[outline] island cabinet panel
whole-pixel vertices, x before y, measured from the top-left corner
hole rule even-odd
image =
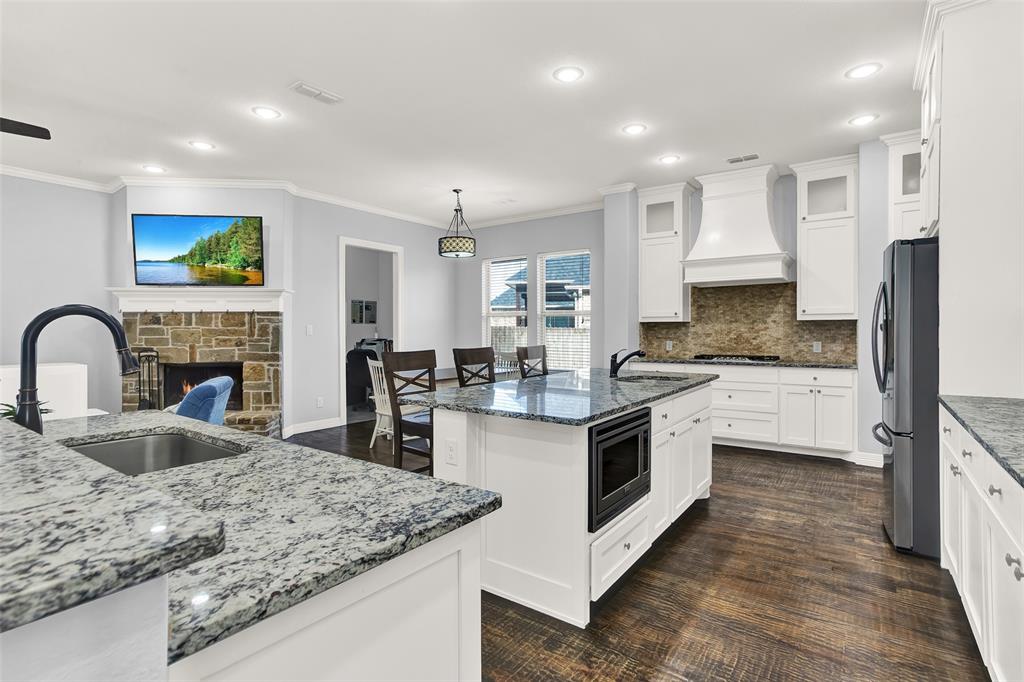
[[[671,523],[671,459],[674,440],[670,432],[666,430],[653,436],[651,447],[651,488],[649,509],[648,513],[651,523],[653,537],[659,536]]]
[[[1024,606],[1024,569],[1020,566],[1024,558],[1024,553],[1011,539],[1009,534],[993,516],[989,524],[989,561],[991,568],[991,634],[989,640],[989,668],[993,678],[997,680],[1015,681],[1024,679]]]
[[[615,525],[612,530],[604,534],[591,545],[591,599],[596,600],[604,594],[652,544],[651,524],[649,518],[649,503],[644,503]]]
[[[691,420],[685,419],[670,431],[673,442],[671,450],[671,517],[674,522],[689,506],[695,498],[694,494],[692,465],[694,438],[694,424]]]
[[[704,409],[694,419],[691,456],[693,487],[695,498],[705,498],[709,496],[709,491],[712,480],[712,434],[711,409]]]

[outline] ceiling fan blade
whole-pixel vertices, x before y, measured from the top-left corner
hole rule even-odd
[[[5,118],[0,118],[0,132],[7,133],[47,140],[51,139],[50,131],[46,128]]]

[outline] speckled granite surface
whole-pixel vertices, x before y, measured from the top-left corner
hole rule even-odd
[[[660,400],[710,382],[718,378],[717,374],[653,374],[624,370],[620,372],[620,379],[610,378],[607,369],[594,369],[587,371],[562,372],[542,377],[535,377],[460,388],[443,388],[434,392],[403,397],[400,402],[456,411],[577,426],[583,425]]]
[[[178,569],[220,552],[225,542],[222,522],[161,491],[155,490],[6,420],[0,420],[0,627],[0,631],[6,631]],[[47,421],[44,427],[49,431],[59,422]]]
[[[160,412],[140,412],[46,423],[47,437],[74,444],[119,437],[176,432],[248,452],[232,457],[140,475],[133,481],[193,507],[208,519],[225,525],[226,541],[223,553],[169,573],[169,663],[191,654],[491,512],[501,506],[498,494],[204,423]]]
[[[996,398],[950,395],[940,395],[939,400],[962,426],[970,433],[1017,482],[1024,486],[1024,399]]]
[[[857,369],[856,364],[815,363],[811,362],[785,362],[761,363],[748,363],[718,360],[706,360],[647,357],[643,358],[635,358],[630,362],[645,363],[724,365],[750,367],[768,367],[801,368],[840,369]]]

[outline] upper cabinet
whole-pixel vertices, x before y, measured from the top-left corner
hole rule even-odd
[[[921,130],[915,130],[902,133],[882,136],[881,140],[889,147],[889,182],[888,197],[889,219],[889,241],[900,239],[911,239],[925,236],[927,228],[924,223],[921,203],[922,163]]]
[[[917,236],[934,236],[939,230],[939,201],[941,176],[940,169],[940,150],[942,119],[942,77],[943,35],[940,31],[935,34],[924,64],[921,80],[921,132],[920,145],[921,156],[920,161],[921,215],[922,225]]]
[[[856,319],[858,311],[857,222],[857,188],[858,176],[857,155],[850,155],[791,165],[796,174],[798,216],[797,237],[797,320]]]
[[[694,190],[690,185],[684,183],[639,190],[639,322],[686,322],[690,320],[690,287],[683,284],[683,261],[690,247],[690,203],[694,198]]]

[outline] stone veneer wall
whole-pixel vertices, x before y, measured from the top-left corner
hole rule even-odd
[[[147,312],[143,313],[123,313],[123,322],[131,349],[136,352],[142,347],[152,347],[160,353],[160,363],[213,362],[242,362],[242,388],[243,410],[228,413],[225,423],[235,428],[276,436],[280,435],[281,383],[281,312]],[[138,408],[138,378],[130,375],[122,380],[122,408],[127,411]]]
[[[641,323],[640,328],[641,346],[651,358],[685,359],[699,353],[779,355],[784,362],[816,362],[832,364],[857,364],[856,320],[815,321],[797,321],[796,316],[796,283],[703,288],[692,287],[691,323]],[[822,341],[822,353],[811,352],[813,341]],[[665,340],[673,340],[673,351],[665,351]]]

